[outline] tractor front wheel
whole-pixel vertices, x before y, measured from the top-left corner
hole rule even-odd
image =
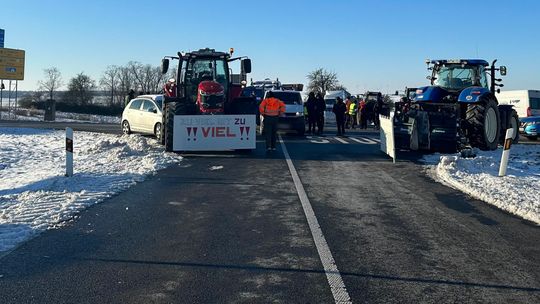
[[[466,113],[466,119],[469,125],[468,132],[468,138],[472,146],[484,150],[496,150],[499,142],[500,128],[501,123],[497,103],[494,99],[489,97],[483,99],[478,103],[468,105]]]
[[[174,117],[176,110],[176,102],[170,102],[166,104],[165,105],[165,115],[164,122],[165,126],[164,133],[164,141],[165,149],[168,153],[169,152],[173,151],[173,137],[174,121]]]

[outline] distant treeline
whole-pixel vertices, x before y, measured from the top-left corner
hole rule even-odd
[[[143,93],[157,94],[162,92],[162,86],[165,80],[176,74],[174,69],[167,75],[163,75],[159,66],[131,61],[123,66],[110,65],[103,73],[98,82],[82,72],[70,79],[67,84],[67,90],[62,91],[58,90],[64,85],[60,71],[55,66],[44,70],[44,79],[39,82],[39,90],[20,92],[19,97],[19,107],[44,109],[46,100],[56,100],[56,109],[60,111],[89,114],[110,115],[119,115],[123,108],[130,90],[134,91],[136,95]]]

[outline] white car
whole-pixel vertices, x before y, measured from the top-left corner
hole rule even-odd
[[[280,130],[284,130],[288,131],[291,130],[296,131],[298,135],[303,136],[305,132],[305,125],[304,108],[301,93],[302,92],[290,90],[271,90],[274,97],[280,100],[285,103],[286,108],[285,112],[283,116],[279,117],[278,125]],[[267,95],[269,91],[265,92],[265,99]],[[262,129],[263,125],[261,123],[261,133],[263,133]],[[263,119],[261,116],[261,122]]]
[[[133,132],[148,134],[154,134],[159,140],[163,129],[162,126],[162,109],[163,95],[141,95],[131,100],[125,108],[122,115],[121,126],[124,134],[129,134]]]

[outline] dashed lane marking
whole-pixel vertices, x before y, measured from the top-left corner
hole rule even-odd
[[[378,142],[376,140],[365,137],[356,138],[352,137],[350,137],[350,139],[358,143],[365,144],[374,144]]]
[[[345,140],[338,137],[334,137],[334,139],[344,144],[348,144],[350,143]]]
[[[289,169],[292,177],[300,200],[313,238],[329,284],[335,303],[352,303],[340,273],[338,269],[314,212],[298,174],[293,164],[284,142],[281,136],[278,137]]]

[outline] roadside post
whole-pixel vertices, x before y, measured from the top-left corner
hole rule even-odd
[[[69,177],[73,176],[73,132],[72,128],[68,127],[66,129],[66,172],[65,176]]]
[[[392,158],[394,164],[396,161],[396,155],[394,137],[393,115],[392,114],[389,116],[379,115],[380,127],[380,150]]]
[[[508,162],[510,151],[511,143],[512,145],[513,128],[509,128],[511,129],[507,129],[505,137],[504,145],[500,166],[499,173],[499,177],[502,177],[506,175],[506,173]]]

